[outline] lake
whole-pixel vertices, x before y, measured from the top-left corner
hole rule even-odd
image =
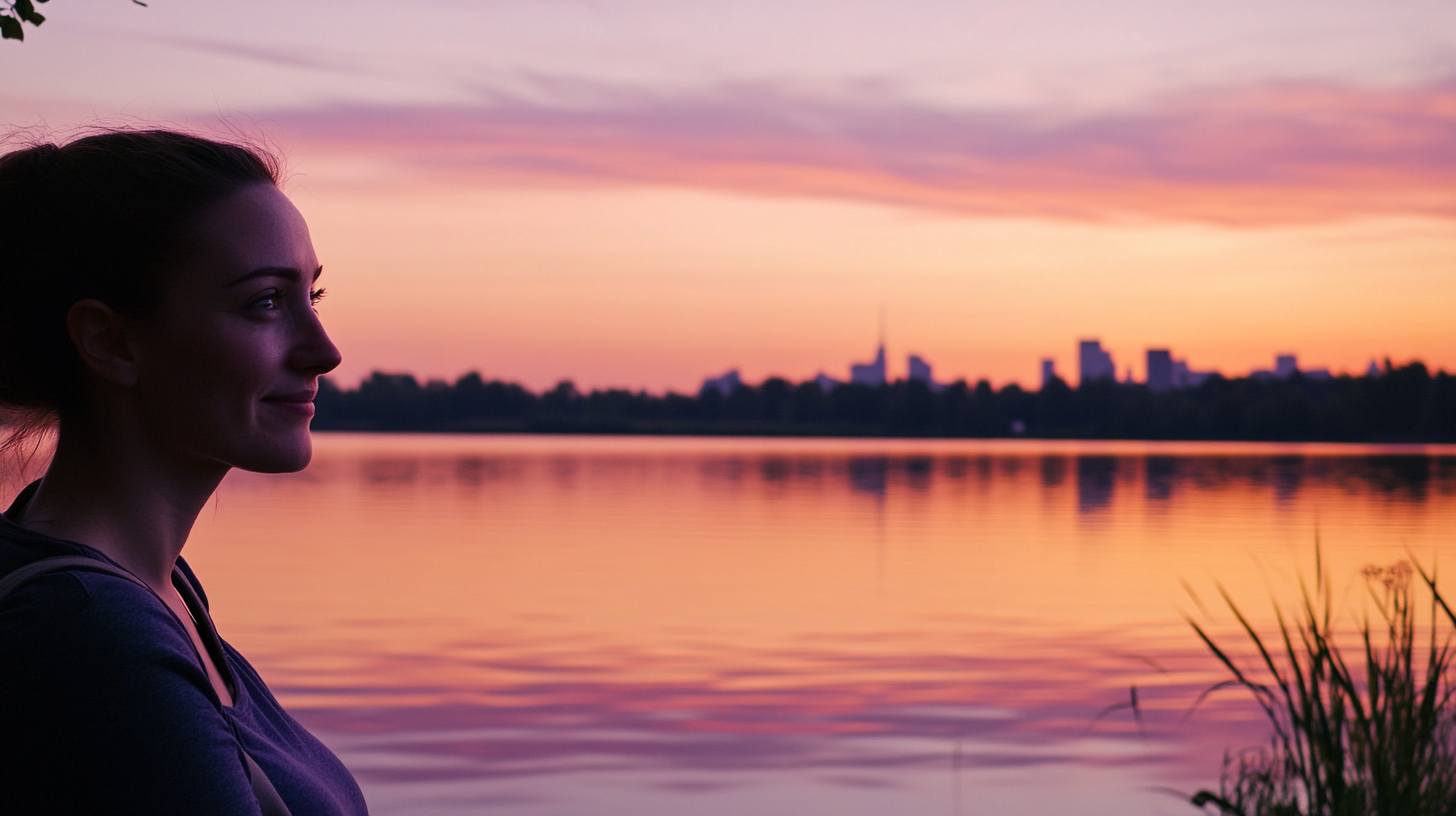
[[[1320,544],[1349,621],[1361,610],[1359,567],[1410,558],[1449,566],[1456,551],[1456,449],[1292,445],[318,434],[314,464],[299,475],[232,474],[200,521],[186,553],[210,592],[219,631],[253,660],[286,705],[346,760],[378,815],[642,816],[1195,814],[1182,795],[1216,783],[1224,750],[1256,745],[1266,737],[1256,711],[1234,691],[1189,710],[1200,691],[1224,678],[1183,619],[1189,614],[1228,636],[1231,619],[1216,600],[1219,581],[1264,625],[1274,597],[1292,602]],[[1137,686],[1141,724],[1124,704]]]

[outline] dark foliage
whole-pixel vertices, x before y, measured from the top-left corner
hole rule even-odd
[[[1074,389],[1057,379],[1037,393],[1012,385],[997,390],[984,380],[973,386],[960,382],[934,390],[921,381],[902,381],[880,387],[842,385],[827,393],[813,382],[796,384],[774,377],[757,386],[741,386],[726,396],[711,388],[695,396],[610,390],[581,393],[568,381],[538,395],[516,384],[485,380],[473,372],[450,384],[435,380],[422,385],[412,376],[375,373],[356,390],[344,391],[327,383],[321,385],[314,428],[324,430],[437,431],[496,431],[968,437],[1026,436],[1044,438],[1303,441],[1456,442],[1456,378],[1443,372],[1432,375],[1421,362],[1397,368],[1388,366],[1381,376],[1325,379],[1211,379],[1198,388],[1155,393],[1142,386],[1099,381]]]
[[[35,4],[48,2],[46,0],[0,0],[0,39],[24,40],[23,23],[29,23],[34,26],[39,26],[47,19],[35,10]],[[142,0],[131,0],[134,4],[142,6],[148,5]]]
[[[1192,797],[1192,804],[1225,816],[1456,816],[1456,676],[1455,614],[1437,587],[1435,577],[1417,564],[1402,561],[1388,567],[1369,566],[1363,571],[1380,623],[1366,615],[1359,627],[1359,650],[1343,648],[1334,630],[1334,594],[1317,549],[1313,591],[1303,580],[1299,607],[1291,615],[1276,607],[1277,630],[1272,638],[1257,631],[1222,587],[1220,591],[1258,657],[1242,661],[1213,640],[1205,629],[1189,619],[1200,638],[1232,677],[1204,693],[1235,686],[1252,694],[1275,732],[1266,748],[1226,756],[1219,792],[1204,790]],[[1411,591],[1416,574],[1430,597],[1428,623],[1419,621],[1419,605]]]

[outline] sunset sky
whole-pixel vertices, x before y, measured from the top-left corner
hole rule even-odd
[[[1099,337],[1140,379],[1147,346],[1170,347],[1193,366],[1240,374],[1293,350],[1305,365],[1361,372],[1373,357],[1456,367],[1456,6],[1444,0],[1283,2],[823,0],[444,0],[429,4],[188,0],[54,0],[24,43],[0,42],[0,117],[24,139],[92,123],[165,125],[264,139],[288,157],[288,191],[310,222],[331,293],[320,308],[346,358],[338,379],[349,383],[376,369],[452,378],[470,369],[540,388],[569,377],[580,385],[694,390],[702,377],[739,366],[745,377],[846,375],[848,362],[872,356],[881,307],[887,313],[892,375],[903,375],[905,353],[928,357],[939,377],[1036,383],[1038,359],[1054,356],[1063,375],[1075,375],[1075,341]]]

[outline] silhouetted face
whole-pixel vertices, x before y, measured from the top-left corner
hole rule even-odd
[[[259,472],[289,472],[304,468],[312,457],[309,428],[319,376],[335,368],[342,358],[322,327],[314,307],[317,299],[316,278],[321,270],[303,217],[281,192],[271,185],[258,183],[218,204],[203,223],[199,249],[175,274],[157,316],[145,322],[138,349],[138,391],[148,435],[168,453],[204,466],[217,463]]]

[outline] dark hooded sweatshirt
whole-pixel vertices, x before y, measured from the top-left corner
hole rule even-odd
[[[146,588],[111,574],[74,571],[37,577],[0,602],[0,814],[187,814],[191,816],[258,816],[259,810],[241,751],[245,749],[262,768],[294,816],[365,816],[367,809],[359,786],[337,757],[284,711],[251,665],[231,645],[221,644],[236,685],[235,706],[224,707],[215,693],[191,638],[171,610]],[[80,555],[113,563],[96,549],[32,532],[13,523],[35,490],[32,484],[0,520],[0,576],[45,556]],[[179,558],[178,567],[206,605],[206,595],[188,566]]]

